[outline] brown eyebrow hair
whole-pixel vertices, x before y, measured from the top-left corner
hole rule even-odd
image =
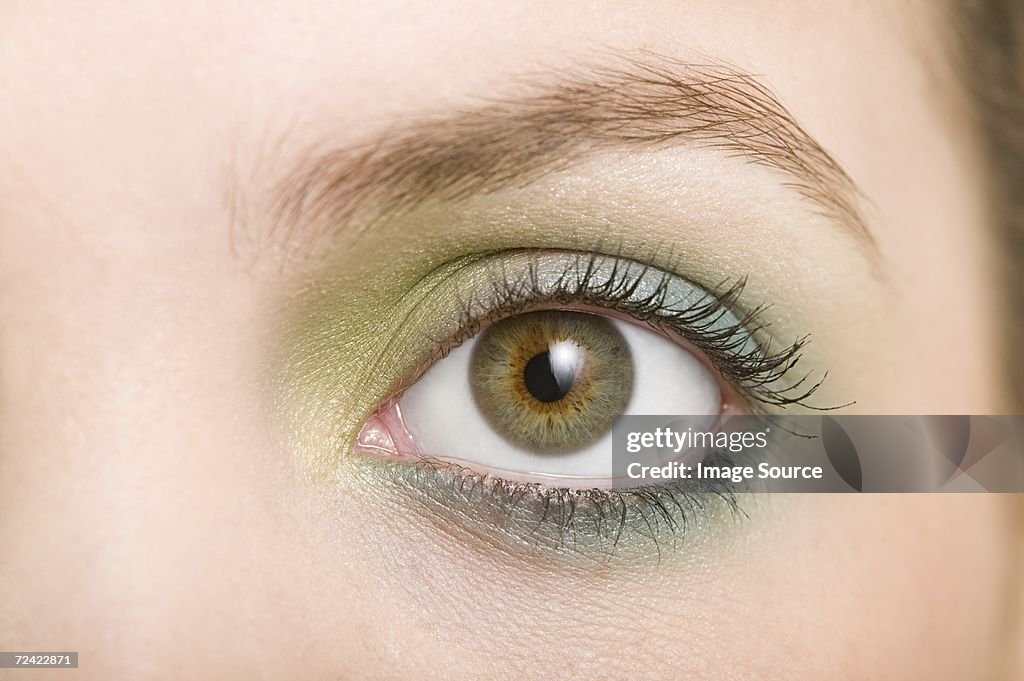
[[[546,174],[567,168],[594,153],[625,148],[654,148],[685,143],[716,150],[787,174],[787,185],[809,201],[817,211],[846,227],[856,237],[874,248],[874,241],[858,208],[860,193],[847,173],[794,118],[775,94],[753,75],[724,64],[694,64],[646,52],[638,57],[616,56],[608,66],[579,66],[574,72],[534,77],[524,82],[522,95],[486,99],[474,108],[424,117],[396,125],[365,143],[307,154],[280,182],[273,196],[274,231],[290,236],[299,225],[314,226],[314,241],[369,208],[375,217],[405,210],[429,199],[453,201],[511,186],[523,186]]]

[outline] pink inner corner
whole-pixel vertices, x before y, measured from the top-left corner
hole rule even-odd
[[[406,459],[419,456],[413,439],[404,425],[398,401],[391,400],[380,407],[377,411],[363,426],[356,439],[356,448],[375,455]]]

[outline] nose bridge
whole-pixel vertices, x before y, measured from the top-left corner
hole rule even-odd
[[[36,452],[54,447],[62,451],[104,449],[111,453],[119,450],[117,421],[131,412],[143,409],[154,386],[139,380],[160,344],[159,332],[149,323],[155,312],[147,290],[156,277],[139,277],[137,271],[145,267],[140,258],[113,257],[102,249],[78,242],[73,249],[39,233],[34,239],[22,239],[14,247],[22,252],[6,252],[1,266],[18,270],[3,294],[0,363],[0,413],[7,439],[24,437]]]
[[[188,444],[194,413],[181,407],[198,396],[215,397],[226,384],[245,376],[241,366],[252,358],[251,330],[253,285],[230,266],[232,262],[221,206],[215,202],[181,203],[170,212],[147,194],[129,202],[121,181],[110,191],[96,186],[94,196],[74,215],[66,208],[51,213],[39,206],[0,219],[0,424],[0,445],[15,446],[18,440],[31,441],[35,450],[51,446],[60,451],[99,450],[108,458],[148,449]],[[101,206],[116,199],[129,207],[111,216]]]
[[[246,316],[245,286],[235,286],[230,273],[219,273],[159,242],[145,249],[133,241],[130,230],[114,230],[94,243],[62,240],[57,232],[0,237],[0,444],[0,535],[21,545],[18,551],[0,558],[0,601],[19,602],[14,616],[23,618],[62,602],[70,609],[63,621],[68,640],[84,640],[83,631],[94,625],[74,613],[110,613],[103,645],[110,649],[92,651],[92,659],[123,659],[116,649],[135,649],[156,636],[177,605],[161,595],[166,587],[201,578],[189,572],[220,526],[237,522],[235,497],[246,494],[245,484],[225,485],[249,474],[242,457],[260,449],[245,441],[244,415],[257,411],[246,400],[255,393],[245,382],[252,364],[245,322],[228,316],[228,308]],[[33,633],[32,622],[26,619],[6,630]],[[181,283],[198,280],[205,283],[184,294]],[[176,523],[195,529],[187,534],[173,532]],[[67,579],[67,565],[74,565],[74,579]],[[19,588],[17,601],[6,591]],[[60,634],[50,629],[46,641]],[[120,237],[119,249],[108,248]]]
[[[146,460],[140,425],[154,400],[153,387],[140,380],[159,338],[149,331],[145,280],[136,280],[128,270],[139,265],[130,258],[119,261],[80,239],[64,240],[59,223],[47,229],[1,224],[0,270],[4,285],[0,294],[0,535],[20,545],[0,566],[0,602],[6,589],[19,588],[20,596],[13,617],[28,618],[30,613],[52,609],[54,601],[73,607],[98,607],[137,623],[141,620],[138,560],[132,557],[146,533],[145,467],[130,464]],[[111,648],[132,644],[131,628],[112,627],[104,641]],[[68,640],[79,640],[87,623],[70,614],[60,621]],[[12,631],[34,634],[32,619],[16,622]],[[73,564],[75,579],[67,580],[65,568]],[[82,651],[102,660],[104,651]]]

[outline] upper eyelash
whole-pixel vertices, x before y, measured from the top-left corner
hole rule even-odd
[[[547,303],[574,303],[589,304],[625,314],[643,323],[678,334],[706,354],[715,367],[749,399],[760,404],[781,407],[796,405],[810,409],[827,410],[839,407],[813,407],[806,402],[827,379],[827,372],[815,380],[810,372],[782,386],[776,384],[796,368],[809,337],[801,337],[780,351],[771,351],[770,339],[763,344],[756,341],[745,351],[748,340],[769,328],[761,319],[769,305],[760,305],[739,315],[735,314],[746,283],[745,277],[732,283],[724,282],[710,291],[705,289],[702,297],[684,310],[674,310],[666,306],[669,284],[677,276],[657,269],[660,279],[650,295],[640,299],[630,298],[647,274],[656,268],[633,260],[592,253],[572,252],[580,258],[585,258],[585,269],[568,264],[558,277],[554,291],[545,292],[540,283],[537,260],[531,260],[526,277],[513,278],[504,270],[490,282],[492,296],[484,303],[477,299],[462,299],[458,336],[441,344],[442,355],[465,340],[476,335],[484,323],[523,312],[532,306]],[[595,282],[596,266],[604,258],[613,262],[611,275],[603,282]],[[723,328],[715,328],[727,314],[738,320]],[[627,276],[631,268],[641,268]]]

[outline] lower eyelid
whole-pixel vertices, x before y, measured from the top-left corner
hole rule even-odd
[[[412,518],[437,526],[437,530],[464,540],[465,547],[486,551],[499,550],[502,555],[531,561],[550,560],[554,567],[581,560],[587,565],[597,563],[656,564],[677,552],[713,536],[719,540],[750,517],[745,508],[755,495],[739,495],[728,485],[693,489],[680,485],[662,485],[629,491],[590,489],[575,490],[507,480],[486,476],[457,464],[425,458],[414,463],[399,463],[368,459],[359,462],[363,477],[375,490],[383,494]]]

